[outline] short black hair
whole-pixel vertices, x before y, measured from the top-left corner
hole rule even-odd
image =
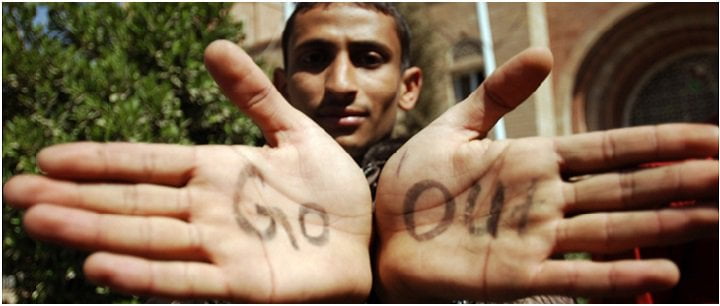
[[[365,3],[359,2],[351,4],[365,8],[369,8],[380,12],[393,18],[395,22],[395,26],[396,32],[400,41],[401,49],[401,69],[404,70],[410,66],[410,50],[409,52],[411,34],[407,22],[392,3],[382,2],[375,2]],[[287,21],[281,37],[281,43],[284,67],[288,69],[288,48],[290,37],[293,35],[295,19],[298,14],[309,10],[319,5],[323,5],[326,7],[335,3],[331,2],[318,3],[320,2],[301,2],[296,4],[295,9]]]

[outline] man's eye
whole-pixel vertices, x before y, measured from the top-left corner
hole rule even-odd
[[[383,64],[385,61],[384,57],[380,54],[376,52],[364,52],[355,57],[354,61],[357,66],[367,68],[376,68]]]
[[[301,56],[299,60],[302,65],[307,66],[318,65],[322,64],[327,60],[327,56],[325,53],[321,52],[310,52]]]

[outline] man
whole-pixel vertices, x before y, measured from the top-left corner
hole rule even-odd
[[[548,74],[553,60],[547,50],[527,50],[503,65],[465,101],[452,108],[398,150],[388,162],[378,183],[375,215],[380,242],[376,255],[368,252],[372,228],[372,202],[365,178],[355,162],[371,145],[387,137],[396,106],[408,109],[414,104],[422,80],[419,70],[402,65],[402,44],[395,19],[376,6],[337,3],[299,9],[290,25],[285,71],[276,72],[277,91],[241,49],[229,42],[213,42],[206,51],[206,65],[224,93],[259,125],[269,145],[262,148],[239,146],[185,146],[142,144],[66,144],[44,149],[37,159],[46,176],[17,176],[5,185],[5,198],[16,206],[29,208],[23,221],[29,233],[35,237],[95,251],[85,262],[87,278],[125,292],[187,298],[218,298],[249,302],[360,301],[367,297],[372,283],[370,256],[375,256],[378,294],[387,301],[428,301],[464,298],[495,301],[543,293],[590,295],[627,294],[670,287],[677,282],[678,271],[671,262],[660,260],[603,263],[551,261],[552,254],[568,251],[609,252],[641,245],[673,243],[717,233],[717,208],[638,211],[669,199],[717,197],[717,161],[691,161],[664,168],[620,173],[616,170],[651,160],[684,159],[717,154],[717,128],[708,126],[670,125],[555,138],[533,138],[492,142],[484,138],[497,119],[526,99]],[[600,173],[588,179],[568,181],[562,178]]]
[[[316,122],[352,156],[357,160],[374,144],[389,137],[394,127],[397,109],[411,110],[417,101],[423,77],[419,68],[409,66],[409,29],[397,12],[391,7],[367,5],[351,6],[336,6],[322,3],[317,7],[301,3],[289,20],[282,37],[284,61],[287,70],[279,69],[275,71],[275,85],[291,104]],[[328,15],[330,9],[337,11],[339,15]],[[376,22],[379,17],[383,22]]]

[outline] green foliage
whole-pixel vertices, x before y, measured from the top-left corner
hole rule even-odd
[[[242,25],[231,21],[227,15],[229,4],[217,3],[176,3],[168,4],[128,3],[121,5],[112,3],[80,4],[55,3],[47,4],[3,3],[2,36],[3,55],[2,108],[3,139],[2,150],[3,183],[12,175],[20,173],[38,173],[34,157],[40,149],[52,144],[82,140],[180,143],[185,144],[221,143],[226,144],[256,144],[261,138],[259,130],[224,98],[206,71],[202,62],[204,49],[211,41],[222,38],[237,41],[242,38]],[[82,276],[84,253],[36,242],[28,238],[21,228],[21,213],[3,205],[3,286],[12,281],[18,302],[33,303],[77,303],[138,302],[137,298],[118,294],[87,283]],[[33,23],[38,5],[47,7],[48,24]]]

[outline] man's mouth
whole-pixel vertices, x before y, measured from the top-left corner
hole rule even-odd
[[[360,109],[347,107],[349,108],[327,108],[318,110],[315,116],[317,123],[326,129],[331,128],[356,128],[367,120],[369,114],[367,111]]]

